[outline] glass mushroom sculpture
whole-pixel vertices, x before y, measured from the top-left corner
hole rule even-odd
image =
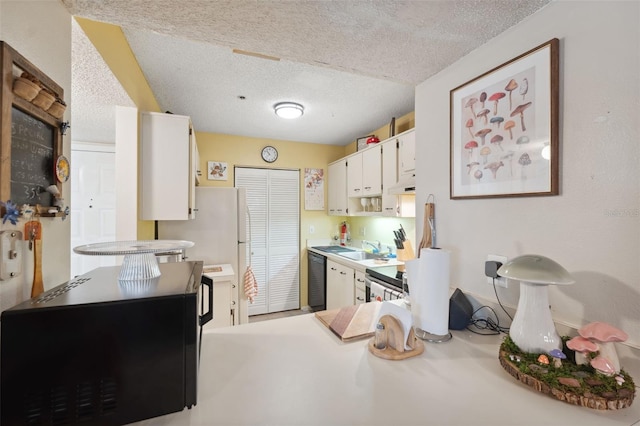
[[[554,349],[562,349],[562,341],[555,328],[549,307],[548,290],[548,285],[567,285],[575,282],[571,275],[560,265],[554,261],[546,257],[538,255],[523,255],[512,259],[499,268],[498,275],[507,278],[520,281],[520,295],[517,309],[511,325],[509,334],[514,343],[523,351],[529,353],[548,353]]]

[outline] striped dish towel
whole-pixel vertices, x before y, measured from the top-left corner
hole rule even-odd
[[[258,287],[256,279],[252,270],[250,266],[248,266],[245,272],[244,277],[244,292],[250,303],[253,303],[254,298],[258,293]]]

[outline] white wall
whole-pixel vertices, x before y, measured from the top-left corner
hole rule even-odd
[[[452,287],[495,301],[492,287],[486,283],[483,267],[487,254],[499,254],[511,257],[528,253],[544,255],[563,265],[576,279],[576,284],[562,288],[550,287],[550,299],[554,320],[576,327],[590,321],[605,321],[620,327],[630,335],[630,343],[640,348],[640,42],[640,2],[586,1],[555,1],[528,19],[492,40],[417,87],[416,95],[417,173],[417,218],[422,217],[424,202],[428,193],[435,194],[438,244],[452,251]],[[552,38],[560,39],[560,196],[469,200],[449,200],[449,91],[454,88]],[[498,289],[502,302],[515,308],[519,294],[518,286],[511,284],[509,290]],[[422,220],[416,220],[418,236],[422,233]]]
[[[71,16],[59,1],[0,0],[0,39],[6,42],[59,84],[65,91],[65,100],[68,105],[64,120],[69,120],[71,105]],[[70,273],[70,236],[69,219],[63,221],[59,218],[43,218],[43,258],[42,268],[45,291],[67,281]],[[30,297],[31,285],[33,277],[33,254],[28,250],[27,245],[23,243],[23,275],[7,281],[0,281],[0,311],[8,308]],[[64,138],[64,155],[70,159],[70,134],[73,130],[73,126]],[[24,230],[24,219],[16,226],[0,223],[0,230],[13,229]],[[69,204],[70,187],[68,182],[63,185],[63,196]]]

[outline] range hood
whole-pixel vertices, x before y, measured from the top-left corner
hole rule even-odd
[[[415,176],[412,175],[411,177],[406,177],[394,185],[388,188],[388,193],[394,195],[412,194],[415,195]]]

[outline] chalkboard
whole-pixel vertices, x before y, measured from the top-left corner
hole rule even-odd
[[[19,206],[23,204],[50,206],[53,200],[52,195],[44,190],[49,186],[56,183],[54,175],[54,127],[47,124],[14,107],[12,109],[11,132],[11,200]]]

